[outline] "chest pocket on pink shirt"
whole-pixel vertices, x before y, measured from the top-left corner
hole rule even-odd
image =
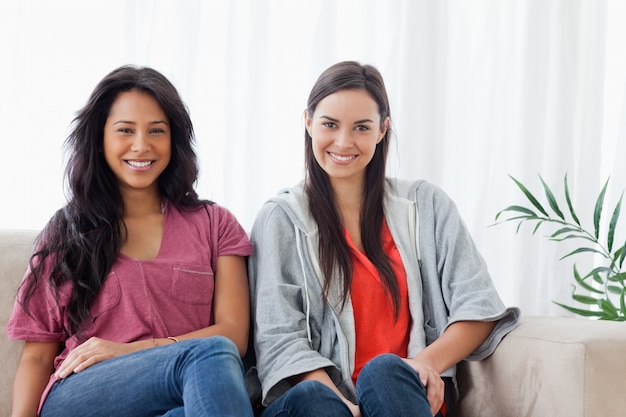
[[[171,282],[170,293],[172,298],[184,303],[199,305],[209,305],[212,303],[214,287],[214,275],[210,267],[199,266],[179,265],[173,267],[173,276]]]

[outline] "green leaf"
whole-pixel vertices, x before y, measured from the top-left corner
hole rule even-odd
[[[604,313],[604,314],[599,317],[599,320],[612,321],[622,321],[619,316],[615,315],[612,315]]]
[[[566,200],[570,213],[571,216],[575,223],[580,226],[580,222],[574,210],[570,195],[567,179],[567,175],[566,173],[564,180],[564,187]]]
[[[563,220],[565,220],[564,216],[558,205],[558,203],[551,190],[540,175],[539,176],[539,177],[541,181],[544,188],[545,194],[550,206],[556,215]]]
[[[617,261],[618,255],[617,255],[621,250],[621,254],[619,256],[619,262],[616,262],[619,264],[619,268],[621,269],[623,264],[626,257],[626,241],[623,246],[617,250],[615,258]]]
[[[598,273],[594,273],[591,275],[593,278],[593,280],[599,284],[604,284],[604,280],[602,279]]]
[[[618,316],[618,312],[614,305],[608,300],[607,299],[603,299],[598,301],[599,306],[606,314],[612,318]]]
[[[536,198],[534,196],[523,184],[513,177],[509,175],[510,177],[517,185],[527,198],[541,213],[547,217],[549,217],[548,213],[546,211]]]
[[[596,249],[592,248],[583,247],[575,250],[567,254],[560,258],[560,260],[561,260],[573,255],[586,252],[596,253],[601,255],[604,256],[604,254],[600,251]]]
[[[577,269],[575,264],[574,263],[573,269],[574,273],[574,277],[577,283],[583,288],[591,292],[597,293],[600,294],[604,294],[604,292],[594,287],[586,282],[580,275]]]
[[[620,304],[621,312],[623,317],[626,317],[626,289],[622,289],[622,292],[620,298]]]
[[[533,211],[525,207],[517,205],[513,205],[504,209],[497,213],[495,220],[499,220],[498,219],[502,213],[507,212],[517,212],[521,213],[526,214],[533,217],[538,217],[536,213]]]
[[[533,230],[532,235],[535,235],[540,226],[543,224],[543,221],[538,221]]]
[[[560,235],[564,233],[572,232],[577,233],[582,233],[582,231],[578,228],[568,227],[564,227],[554,232],[550,237],[551,238],[555,238]]]
[[[608,281],[624,283],[626,279],[626,272],[621,272],[619,273],[614,275],[610,275],[607,277]]]
[[[508,222],[517,220],[528,221],[532,221],[542,219],[538,217],[536,217],[525,215],[522,216],[518,216],[505,219],[503,222]]]
[[[597,275],[601,273],[611,272],[610,271],[612,270],[608,267],[604,266],[600,266],[595,268],[582,278],[584,279],[588,278],[588,277]],[[600,283],[604,283],[603,282],[599,277],[597,278],[594,277],[594,281],[595,280]],[[600,279],[600,281],[597,280]]]
[[[619,286],[610,285],[608,286],[607,287],[607,291],[613,294],[621,295],[623,292],[623,288],[617,287]]]
[[[560,238],[549,238],[554,241],[559,242],[570,239],[584,239],[596,244],[599,243],[594,239],[593,239],[586,235],[567,235],[567,236]]]
[[[599,232],[601,216],[606,191],[608,184],[609,180],[608,178],[598,197],[595,204],[594,213],[594,235],[597,240],[599,237]]]
[[[577,294],[572,294],[572,299],[583,304],[594,305],[598,304],[599,301],[602,301],[594,297],[590,296],[583,295]]]
[[[510,222],[518,220],[522,220],[520,222],[520,224],[524,223],[522,222],[538,220],[540,218],[535,218],[528,216],[518,216],[514,217],[508,218],[500,222],[494,224],[491,226],[501,224],[506,222]],[[519,229],[519,226],[516,228]]]
[[[610,253],[612,250],[614,237],[616,225],[620,214],[622,201],[624,192],[623,191],[615,208],[610,222],[608,234],[607,238],[608,250]]]
[[[573,307],[560,303],[556,302],[554,303],[565,309],[575,314],[586,317],[600,317],[604,315],[604,313],[602,312],[587,310]]]

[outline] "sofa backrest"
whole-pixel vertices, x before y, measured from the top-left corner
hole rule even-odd
[[[4,375],[0,380],[0,417],[10,416],[10,411],[13,380],[22,349],[22,342],[8,340],[6,330],[7,321],[13,309],[16,291],[25,273],[29,259],[32,253],[34,241],[38,232],[29,230],[16,230],[0,229],[0,341],[0,375]]]

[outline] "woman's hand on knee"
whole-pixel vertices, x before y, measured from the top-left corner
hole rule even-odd
[[[77,373],[97,363],[119,356],[136,351],[130,344],[113,342],[102,339],[96,337],[92,337],[82,344],[71,351],[71,352],[59,367],[56,372],[57,378],[65,378],[73,373]]]
[[[430,365],[424,362],[420,361],[418,357],[404,359],[417,373],[423,386],[426,388],[426,397],[429,402],[432,414],[436,415],[442,407],[444,399],[445,385],[438,372]]]

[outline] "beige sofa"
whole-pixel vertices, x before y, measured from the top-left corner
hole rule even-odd
[[[459,367],[459,386],[461,393],[459,407],[454,415],[458,417],[613,417],[626,415],[626,323],[601,322],[584,319],[572,319],[553,317],[524,317],[520,326],[506,337],[493,355],[481,362],[462,362]],[[0,327],[0,373],[0,417],[9,417],[13,377],[21,350],[21,342],[7,341],[6,324],[12,308],[15,291],[24,273],[36,233],[32,231],[0,230]]]

